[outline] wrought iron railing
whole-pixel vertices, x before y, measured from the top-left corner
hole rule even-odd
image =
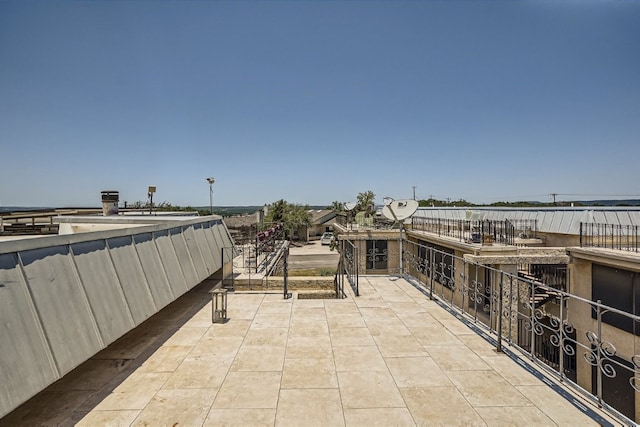
[[[496,244],[513,245],[515,242],[515,238],[536,238],[536,220],[471,220],[440,218],[412,217],[412,226],[413,230],[424,231],[470,243],[474,243],[484,245],[498,243]]]
[[[635,418],[635,394],[640,391],[640,357],[634,344],[634,334],[625,332],[613,326],[621,318],[638,328],[640,317],[538,282],[467,260],[415,242],[405,241],[403,252],[405,277],[431,298],[438,300],[453,312],[461,315],[472,326],[488,330],[498,351],[509,351],[503,345],[516,349],[554,376],[565,386],[570,386],[591,398],[603,408],[625,422],[633,422]]]
[[[268,273],[266,270],[268,266],[272,265],[275,258],[279,254],[279,250],[283,247],[285,240],[284,226],[281,224],[275,224],[268,229],[257,234],[255,238],[255,271]]]
[[[372,229],[381,230],[399,228],[398,224],[383,217],[382,218],[373,216],[359,219],[347,213],[341,212],[336,215],[334,222],[341,226],[346,230],[368,230]]]
[[[640,227],[636,225],[604,224],[599,223],[586,223],[580,222],[580,247],[594,247],[635,252],[639,252],[639,243]]]
[[[340,257],[338,270],[336,274],[336,286],[343,290],[345,277],[352,288],[356,296],[359,296],[359,262],[358,247],[348,239],[341,239],[338,246],[340,253]]]

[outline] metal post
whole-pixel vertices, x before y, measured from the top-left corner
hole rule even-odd
[[[463,311],[464,311],[465,303],[465,293],[467,296],[466,295],[467,307],[469,304],[469,294],[467,284],[465,281],[466,271],[467,273],[467,267],[466,262],[463,258],[462,261],[462,273],[460,274],[461,280],[461,306],[463,307]],[[464,291],[465,288],[467,288],[467,292]]]
[[[559,346],[560,344],[559,353],[559,363],[560,377],[560,381],[563,382],[565,377],[564,372],[564,296],[562,293],[560,296],[560,332],[559,330],[560,337]]]
[[[531,318],[531,334],[530,341],[531,339],[530,346],[530,356],[532,360],[535,360],[535,335],[536,337],[535,330],[535,318],[536,320],[535,311],[536,307],[535,298],[535,285],[532,283],[530,283],[530,298],[531,314],[530,312]]]
[[[500,275],[499,290],[498,318],[497,327],[497,345],[496,352],[502,352],[502,322],[503,300],[503,280],[504,274],[502,271]]]
[[[355,274],[356,292],[356,296],[360,296],[359,291],[359,266],[360,262],[359,255],[359,248],[354,246],[354,254]]]
[[[403,238],[402,236],[403,232],[403,223],[401,220],[400,224],[399,241],[399,263],[400,277],[404,277],[403,264],[403,246],[402,242]]]
[[[212,177],[208,177],[210,178],[206,178],[206,180],[209,184],[210,188],[210,215],[213,215],[212,204],[213,185],[215,181],[216,180]]]
[[[429,294],[430,300],[433,300],[433,293],[434,267],[435,269],[434,262],[434,257],[433,248],[429,247],[429,271],[430,281]]]
[[[288,292],[288,258],[289,250],[288,246],[285,250],[284,255],[283,272],[284,280],[284,284],[283,295],[284,299],[290,299],[292,296],[292,294]]]
[[[513,320],[512,312],[513,308],[513,297],[514,293],[513,286],[513,276],[509,274],[509,302],[508,300],[509,307],[508,311],[509,317],[509,335],[508,340],[511,345],[512,342]]]
[[[474,321],[477,321],[478,305],[478,268],[479,264],[475,263],[474,264],[475,273],[474,286],[474,293],[473,297],[474,301]]]
[[[596,358],[597,386],[597,397],[600,408],[603,402],[602,395],[602,374],[601,363],[602,329],[602,312],[601,305],[602,301],[599,299],[597,302],[597,342],[597,346],[595,350],[596,354]]]

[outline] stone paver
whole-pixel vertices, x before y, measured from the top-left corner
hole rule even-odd
[[[598,424],[504,354],[496,352],[488,342],[404,280],[380,276],[360,276],[360,298],[356,298],[347,287],[347,300],[312,300],[284,299],[280,293],[237,293],[229,295],[229,321],[223,324],[210,324],[211,304],[191,310],[172,310],[177,313],[189,313],[178,320],[165,313],[155,325],[152,320],[126,336],[41,394],[55,403],[33,399],[0,421],[0,426],[19,425],[141,426],[146,425],[236,426],[317,426],[517,425],[594,425]],[[208,298],[207,289],[201,290],[203,298]],[[173,329],[162,332],[169,324]]]

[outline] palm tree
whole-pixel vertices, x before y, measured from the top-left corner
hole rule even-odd
[[[375,195],[372,191],[368,190],[369,191],[359,193],[357,197],[357,201],[358,205],[357,210],[365,212],[365,216],[371,216],[374,210],[374,205]]]
[[[329,208],[330,209],[336,211],[341,212],[345,210],[344,202],[335,201],[334,200]]]

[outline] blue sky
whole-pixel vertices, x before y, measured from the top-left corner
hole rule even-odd
[[[475,203],[524,200],[550,201],[550,192],[563,200],[640,197],[640,1],[257,1],[0,1],[0,206],[99,206],[100,190],[119,189],[121,201],[145,200],[148,185],[158,187],[153,201],[205,207],[209,202],[208,176],[215,176],[214,205],[258,205],[282,199],[295,203],[318,205],[354,200],[359,192],[372,190],[380,203],[383,197],[410,198],[415,187],[416,198],[465,199]]]

